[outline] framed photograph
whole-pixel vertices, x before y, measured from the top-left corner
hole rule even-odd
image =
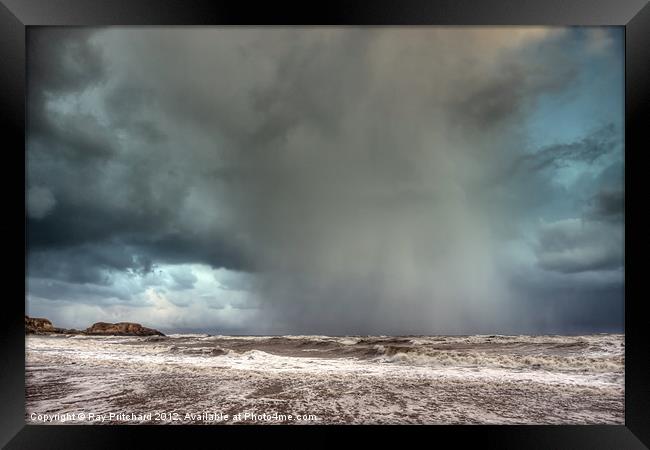
[[[639,282],[636,231],[645,222],[630,206],[640,181],[638,156],[647,146],[642,118],[647,110],[650,9],[644,0],[585,2],[440,1],[330,3],[307,9],[276,5],[262,8],[230,2],[82,1],[2,1],[3,120],[10,139],[12,193],[22,179],[25,196],[14,195],[16,253],[22,252],[25,272],[6,275],[12,289],[4,328],[2,444],[9,448],[70,448],[149,443],[152,435],[187,442],[190,434],[211,440],[259,429],[271,433],[319,430],[335,438],[341,430],[420,434],[424,440],[446,436],[460,443],[505,448],[647,448],[650,438],[647,317],[642,296],[632,292]]]

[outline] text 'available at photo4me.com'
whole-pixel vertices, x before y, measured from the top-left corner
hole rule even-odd
[[[239,423],[285,423],[289,422],[318,423],[320,418],[313,414],[304,414],[269,412],[260,413],[247,411],[243,411],[231,414],[212,411],[186,412],[169,411],[161,412],[144,412],[136,413],[123,411],[98,413],[82,411],[77,412],[57,413],[53,414],[43,413],[31,413],[29,417],[29,424],[59,424],[63,423],[78,424],[88,423],[119,424],[163,423],[200,424]]]

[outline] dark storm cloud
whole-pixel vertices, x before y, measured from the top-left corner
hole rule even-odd
[[[461,96],[449,105],[455,119],[482,130],[501,125],[510,118],[516,118],[522,113],[524,109],[532,107],[536,94],[544,92],[553,92],[564,88],[574,80],[577,74],[577,69],[574,65],[564,63],[562,54],[556,54],[551,57],[548,65],[543,67],[533,63],[526,55],[521,55],[520,60],[509,62],[499,73],[493,74],[491,80],[480,79],[468,80],[466,84],[467,93]]]
[[[205,262],[218,267],[243,268],[247,264],[234,243],[236,237],[216,234],[214,229],[202,232],[195,230],[189,235],[183,229],[192,219],[182,217],[181,206],[188,195],[187,181],[173,164],[167,165],[164,155],[157,154],[156,147],[164,141],[165,135],[153,122],[137,112],[151,99],[145,86],[120,86],[112,88],[107,98],[106,116],[102,118],[93,111],[82,111],[75,107],[80,95],[92,94],[96,89],[105,87],[110,67],[101,50],[92,40],[95,31],[80,29],[53,29],[29,32],[28,183],[33,186],[28,193],[28,239],[30,250],[36,254],[50,251],[63,258],[56,265],[52,256],[45,265],[34,258],[33,273],[53,272],[70,280],[87,282],[104,280],[103,269],[150,271],[152,257],[161,262]],[[151,150],[139,154],[136,145],[141,142],[153,146]],[[129,139],[127,145],[118,137],[125,131]],[[102,108],[102,104],[95,104],[94,109]]]
[[[132,299],[133,289],[129,287],[128,288],[116,286],[112,283],[100,284],[76,283],[71,283],[61,280],[51,279],[33,278],[28,281],[28,288],[31,296],[46,298],[50,301],[70,301],[84,303],[90,303],[103,306],[128,303],[133,304]]]
[[[589,192],[597,192],[583,195],[584,200],[573,218],[543,224],[538,230],[536,254],[539,266],[544,269],[564,273],[578,273],[588,271],[613,270],[622,268],[624,263],[624,196],[622,170],[619,163],[614,163],[604,170],[593,183]],[[611,124],[596,131],[579,142],[563,145],[547,147],[528,157],[526,163],[531,171],[571,167],[572,162],[592,165],[600,159],[610,157],[621,151],[620,132]],[[576,197],[581,197],[580,192],[573,192]]]
[[[73,118],[62,115],[56,117],[48,116],[47,122],[47,128],[42,135],[35,135],[34,140],[50,147],[49,151],[57,152],[70,163],[78,162],[83,164],[89,159],[107,159],[116,152],[114,135],[100,125],[93,116],[77,114]]]
[[[29,217],[36,219],[41,219],[51,212],[56,205],[56,201],[51,193],[48,189],[36,186],[32,186],[27,192],[27,213]]]
[[[539,233],[540,247],[537,254],[540,266],[544,269],[567,273],[620,268],[623,264],[623,233],[620,224],[611,225],[607,223],[576,219],[570,219],[544,225]]]
[[[153,262],[173,264],[178,263],[206,263],[216,268],[225,267],[235,270],[253,270],[253,265],[242,257],[235,239],[221,240],[216,236],[188,236],[184,234],[147,234],[144,228],[140,228],[141,234],[129,234],[128,228],[111,228],[110,225],[119,226],[117,222],[109,222],[109,227],[94,231],[88,229],[92,224],[64,221],[57,223],[55,218],[51,220],[41,220],[30,224],[29,244],[33,257],[30,261],[31,274],[45,276],[57,275],[70,281],[87,282],[97,282],[104,279],[104,270],[124,271],[128,270],[140,273],[148,273],[152,268]],[[83,236],[73,233],[77,230],[84,230]],[[71,226],[60,230],[51,227],[58,226]],[[151,231],[155,230],[155,225],[151,224]]]
[[[103,244],[99,242],[86,245],[68,247],[64,246],[58,249],[44,249],[30,252],[28,259],[28,264],[30,268],[30,275],[35,277],[62,280],[70,283],[106,285],[111,283],[111,273],[127,271],[133,273],[149,273],[152,269],[152,260],[147,256],[130,247],[114,244]]]
[[[507,242],[525,235],[527,224],[559,200],[554,171],[580,163],[595,167],[618,150],[616,130],[606,127],[578,141],[543,147],[533,154],[521,129],[539,97],[573,87],[583,66],[563,50],[572,40],[563,30],[515,29],[170,29],[82,31],[36,30],[30,35],[28,161],[28,183],[32,189],[28,222],[29,268],[36,294],[46,299],[48,282],[56,283],[56,297],[129,298],[147,292],[146,302],[169,306],[159,292],[146,291],[161,264],[201,264],[249,273],[250,279],[216,280],[225,288],[214,295],[239,294],[261,299],[259,303],[240,298],[205,304],[214,311],[261,309],[245,323],[222,317],[224,328],[255,332],[370,333],[507,331],[516,328],[519,291],[511,289],[511,273],[518,264],[501,255]],[[615,233],[596,220],[587,233],[556,218],[538,232],[537,261],[552,276],[614,268],[614,244],[601,248],[601,242]],[[176,269],[165,289],[191,294],[202,281],[192,272]],[[168,299],[193,315],[181,325],[205,324],[188,296]],[[598,194],[591,212],[600,217],[615,209],[616,199]],[[586,180],[585,196],[592,198],[604,185]],[[541,299],[539,286],[529,285],[529,296]],[[589,287],[592,279],[580,279],[571,288]]]
[[[35,27],[28,30],[27,39],[29,72],[27,76],[31,87],[29,96],[42,101],[42,97],[49,94],[74,93],[87,86],[92,85],[104,79],[106,74],[105,67],[100,50],[89,42],[89,38],[95,33],[96,29],[80,28],[50,29],[46,30]]]
[[[616,132],[614,125],[610,124],[597,131],[592,135],[585,137],[582,141],[568,144],[563,144],[547,147],[537,152],[529,158],[529,167],[533,170],[539,170],[552,165],[557,167],[568,164],[574,161],[592,163],[604,154],[611,153],[616,147],[619,142],[619,138],[620,134]]]
[[[622,222],[624,218],[624,191],[621,189],[615,189],[604,187],[593,197],[590,207],[588,210],[588,215],[593,218],[599,220]]]
[[[29,129],[28,139],[44,135],[48,137],[50,133],[67,134],[52,119],[47,113],[45,105],[48,100],[61,95],[73,94],[100,83],[105,80],[106,73],[100,50],[89,43],[89,38],[94,34],[94,30],[79,28],[46,32],[42,29],[32,28],[27,32],[27,66],[27,80],[28,86],[27,117]]]
[[[622,276],[598,282],[592,279],[583,279],[568,283],[546,278],[533,282],[527,279],[525,283],[513,284],[513,290],[519,294],[520,301],[512,305],[513,313],[521,319],[515,326],[518,333],[528,333],[534,328],[538,333],[561,334],[572,334],[593,333],[594,329],[603,332],[621,332],[620,324],[624,318],[623,287]]]
[[[512,165],[507,173],[508,177],[520,174],[527,176],[532,172],[541,171],[547,169],[556,169],[568,166],[576,162],[592,164],[605,155],[611,154],[615,151],[620,151],[620,132],[612,123],[598,129],[578,141],[548,146],[538,149],[533,152],[520,156]]]
[[[183,290],[192,289],[195,285],[198,279],[191,271],[185,271],[177,269],[170,272],[170,274],[174,282],[173,289],[178,290]]]

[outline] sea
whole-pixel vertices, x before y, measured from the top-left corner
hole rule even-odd
[[[286,425],[357,424],[624,424],[624,334],[513,336],[494,335],[440,336],[216,336],[201,333],[144,337],[63,335],[26,335],[26,423],[31,424],[113,425],[118,424]]]

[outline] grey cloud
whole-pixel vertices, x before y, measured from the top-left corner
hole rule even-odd
[[[251,268],[251,264],[240,256],[238,249],[227,242],[219,242],[206,236],[191,241],[188,237],[171,235],[158,238],[143,236],[122,240],[110,239],[96,241],[89,239],[86,243],[66,241],[51,242],[45,248],[28,241],[31,248],[27,266],[31,275],[57,277],[70,281],[100,283],[106,283],[106,271],[126,271],[138,274],[145,274],[151,272],[157,264],[205,263],[217,267],[227,267],[236,269]]]
[[[48,115],[48,129],[45,135],[40,136],[36,135],[33,140],[40,142],[49,147],[47,152],[57,152],[64,158],[72,163],[78,162],[83,163],[87,160],[97,159],[106,159],[116,152],[115,143],[115,135],[99,123],[97,119],[91,116],[78,113],[72,116],[64,114]]]
[[[624,218],[624,201],[625,195],[623,189],[616,189],[602,188],[593,198],[589,209],[587,212],[588,216],[596,220],[615,221],[621,223]]]
[[[513,287],[513,291],[519,294],[520,301],[512,305],[513,313],[520,319],[516,325],[517,332],[529,333],[532,328],[541,333],[556,334],[567,333],[571,334],[592,333],[595,328],[604,332],[620,332],[624,317],[624,285],[619,276],[611,280],[598,281],[592,280],[571,280],[572,275],[548,272],[550,274],[567,278],[561,281],[554,277],[544,277],[531,282],[530,278],[523,278]],[[597,277],[602,280],[602,272],[598,272]]]
[[[187,290],[193,288],[198,279],[191,271],[175,269],[170,271],[170,274],[175,283],[173,288],[176,290]]]
[[[619,226],[612,226],[606,223],[576,219],[569,219],[542,225],[539,234],[539,249],[537,255],[539,264],[544,269],[567,273],[571,273],[595,270],[615,269],[623,266],[623,229]]]
[[[27,284],[27,292],[29,296],[34,296],[47,299],[53,301],[78,301],[86,303],[94,303],[102,305],[120,304],[127,303],[132,306],[136,303],[132,301],[134,293],[131,287],[127,286],[116,286],[112,283],[107,285],[70,283],[60,280],[44,278],[30,278]]]
[[[468,95],[460,96],[455,102],[450,104],[456,119],[469,125],[483,129],[501,125],[510,118],[516,119],[524,110],[533,106],[536,93],[557,91],[569,85],[575,78],[577,74],[575,66],[551,60],[545,68],[534,64],[527,58],[521,57],[521,61],[508,63],[503,69],[501,73],[495,74],[487,82],[483,80],[473,80],[467,83]]]
[[[66,130],[53,120],[46,107],[48,102],[63,95],[74,95],[84,91],[88,88],[102,83],[107,75],[105,64],[99,49],[89,41],[96,30],[81,28],[51,28],[46,31],[35,28],[27,31],[27,82],[28,90],[27,103],[28,141],[43,136],[47,138],[51,133],[66,136]]]
[[[56,205],[56,200],[51,191],[45,187],[33,186],[27,190],[27,212],[29,216],[35,219],[42,219],[52,211]]]
[[[107,74],[100,50],[90,42],[91,36],[96,33],[96,29],[86,28],[50,28],[46,30],[34,28],[29,30],[27,38],[29,71],[28,72],[29,82],[34,88],[30,95],[37,93],[75,93],[81,88],[92,84],[102,79]]]
[[[125,272],[137,275],[147,274],[153,270],[153,264],[148,255],[134,248],[114,243],[97,243],[72,247],[50,248],[37,251],[31,249],[28,258],[29,275],[40,278],[56,279],[71,283],[105,285],[110,285],[112,281],[111,274]]]
[[[579,141],[549,146],[524,155],[517,159],[510,169],[509,173],[541,171],[545,169],[555,169],[566,166],[573,162],[583,162],[589,164],[593,163],[603,156],[620,149],[620,134],[612,123],[596,130]]]

